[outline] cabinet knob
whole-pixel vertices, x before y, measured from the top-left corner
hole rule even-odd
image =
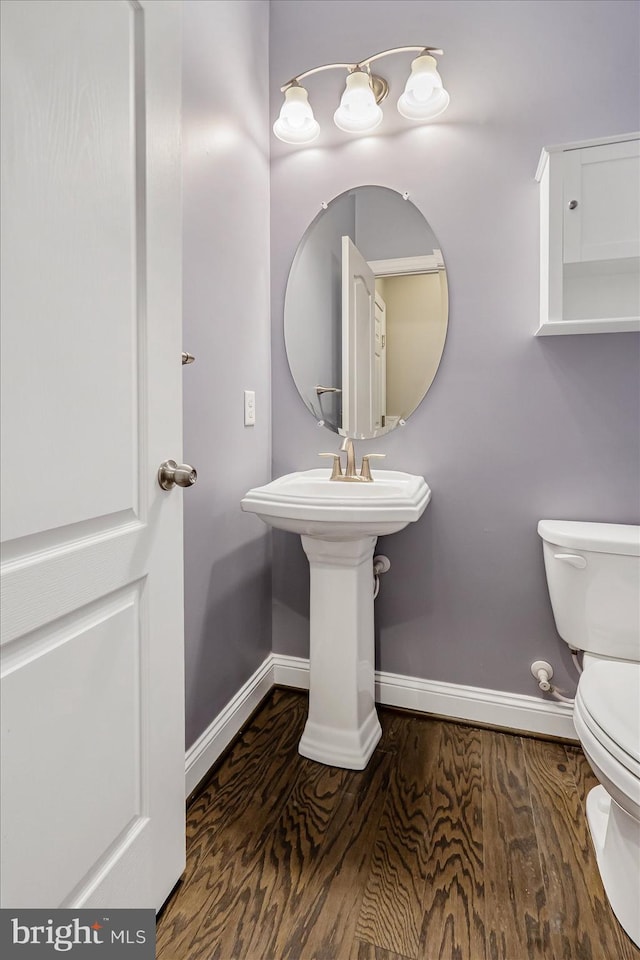
[[[578,206],[578,201],[576,200],[571,200],[568,204],[569,209],[572,210],[576,209]]]

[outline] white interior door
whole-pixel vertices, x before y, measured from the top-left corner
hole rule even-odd
[[[181,491],[163,492],[155,479],[160,462],[181,455],[180,6],[173,0],[6,0],[2,4],[2,648],[2,905],[6,907],[160,907],[184,867],[184,751]]]
[[[348,236],[342,236],[342,393],[343,411],[342,424],[344,432],[354,437],[371,435],[374,430],[375,412],[375,277],[367,262]]]

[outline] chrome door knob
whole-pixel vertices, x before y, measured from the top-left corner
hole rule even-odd
[[[197,479],[197,471],[191,466],[187,464],[178,464],[173,460],[167,460],[161,464],[158,473],[158,481],[162,489],[166,490],[170,490],[176,485],[183,487],[189,487],[195,484]]]

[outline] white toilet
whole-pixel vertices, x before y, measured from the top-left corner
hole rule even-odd
[[[574,710],[574,724],[586,757],[600,783],[587,797],[587,817],[605,891],[618,921],[634,943],[640,947],[640,527],[614,524],[542,520],[537,527],[543,542],[545,569],[557,631],[573,650],[584,650],[583,671],[579,681]]]

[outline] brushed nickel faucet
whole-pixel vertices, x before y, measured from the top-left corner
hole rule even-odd
[[[357,479],[355,456],[355,452],[353,442],[350,437],[345,437],[340,447],[341,451],[346,452],[347,456],[346,470],[344,478],[346,480],[352,480]]]
[[[351,437],[345,437],[340,447],[340,453],[320,453],[319,456],[333,458],[333,465],[330,480],[345,482],[373,482],[373,477],[370,470],[370,460],[374,458],[384,458],[386,454],[367,454],[362,457],[361,470],[357,473],[355,450]],[[347,456],[345,473],[342,470],[341,452],[346,452]]]

